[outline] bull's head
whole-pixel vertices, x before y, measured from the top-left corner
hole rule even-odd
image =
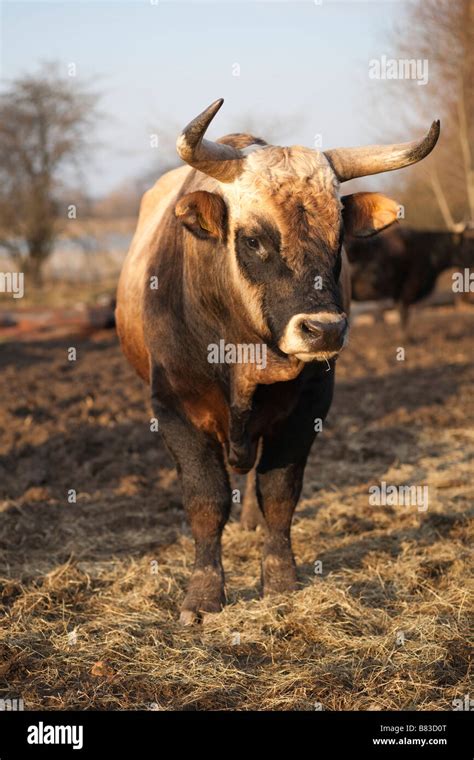
[[[232,282],[237,285],[251,320],[259,335],[277,345],[281,351],[305,361],[323,360],[336,355],[344,344],[348,326],[340,289],[341,253],[344,231],[361,236],[371,235],[388,226],[397,218],[398,204],[378,193],[359,193],[340,198],[339,185],[346,180],[401,168],[419,161],[432,150],[439,136],[439,122],[435,122],[423,140],[400,144],[338,149],[321,152],[299,146],[275,147],[254,139],[245,147],[237,147],[238,139],[213,143],[203,138],[208,126],[223,103],[222,99],[213,103],[187,126],[177,141],[177,152],[185,162],[217,181],[211,192],[200,190],[183,197],[177,204],[176,214],[198,238],[213,238],[226,243],[231,258]]]

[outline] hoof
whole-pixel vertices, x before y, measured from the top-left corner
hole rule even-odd
[[[262,565],[262,583],[264,596],[287,593],[295,591],[298,585],[297,580],[296,566],[293,557],[282,557],[278,555],[267,555],[264,559]]]
[[[240,518],[240,525],[243,530],[250,531],[255,531],[257,527],[261,527],[265,525],[265,522],[260,510],[256,504],[247,506],[244,501]]]
[[[205,615],[207,614],[220,612],[225,603],[224,576],[222,570],[212,567],[194,570],[187,593],[181,607],[180,622],[184,625],[188,626],[202,621]]]
[[[186,626],[190,626],[195,624],[199,622],[199,617],[194,611],[190,610],[182,610],[180,614],[179,621],[181,625]]]
[[[261,524],[258,520],[252,516],[247,517],[242,515],[240,521],[240,525],[243,531],[252,532],[256,530]]]

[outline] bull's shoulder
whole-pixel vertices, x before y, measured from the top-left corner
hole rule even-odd
[[[117,291],[116,325],[123,351],[140,376],[148,382],[150,361],[144,333],[143,318],[144,297],[150,263],[156,254],[156,237],[171,203],[178,195],[190,171],[189,167],[185,166],[166,173],[144,195],[141,203],[137,228],[128,253],[123,265]]]
[[[162,175],[150,189],[145,192],[141,200],[137,230],[138,233],[143,226],[147,224],[151,217],[161,208],[167,205],[171,198],[178,194],[180,190],[190,173],[190,167],[183,166],[169,171]]]

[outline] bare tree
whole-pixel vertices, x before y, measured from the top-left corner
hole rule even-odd
[[[441,139],[436,149],[427,161],[402,178],[402,192],[398,197],[410,210],[410,217],[422,223],[426,221],[455,230],[461,221],[474,220],[474,0],[413,0],[407,6],[392,34],[393,54],[404,59],[426,59],[429,64],[429,81],[427,86],[419,86],[413,81],[389,82],[384,88],[383,107],[404,132],[424,128],[436,115],[441,118]],[[387,98],[392,99],[392,109],[387,109]]]
[[[45,64],[37,73],[14,80],[0,96],[0,247],[7,251],[14,264],[31,277],[35,285],[42,284],[42,266],[52,251],[55,239],[65,218],[61,194],[68,171],[77,170],[90,147],[90,132],[97,115],[96,106],[98,96],[71,77],[61,78],[57,64]]]

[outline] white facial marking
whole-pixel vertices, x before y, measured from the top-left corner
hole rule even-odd
[[[320,322],[325,323],[336,323],[341,321],[342,315],[332,312],[326,312],[322,311],[308,315],[296,315],[305,319],[309,319]]]

